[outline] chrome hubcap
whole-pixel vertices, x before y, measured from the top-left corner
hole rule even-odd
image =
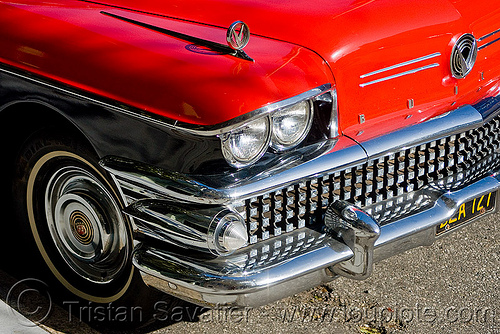
[[[93,175],[84,169],[77,167],[65,167],[58,170],[50,179],[46,187],[45,198],[46,217],[50,233],[56,247],[64,260],[74,272],[91,281],[99,283],[106,283],[119,275],[125,266],[129,254],[126,226],[119,207],[111,194],[103,184]]]

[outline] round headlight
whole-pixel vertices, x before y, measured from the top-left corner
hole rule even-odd
[[[269,121],[267,117],[265,117],[250,122],[241,127],[226,134],[221,137],[223,154],[227,161],[232,165],[236,167],[241,167],[246,166],[256,161],[264,154],[268,147],[269,141]]]
[[[217,225],[216,230],[214,235],[215,243],[218,252],[222,254],[229,254],[240,248],[245,247],[248,243],[248,235],[246,226],[241,216],[235,213],[228,213],[221,218]]]
[[[303,101],[278,111],[272,115],[272,147],[277,150],[283,150],[298,145],[306,136],[311,126],[312,114],[313,113],[310,101]]]

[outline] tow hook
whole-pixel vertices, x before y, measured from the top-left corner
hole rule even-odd
[[[342,276],[358,280],[362,280],[367,278],[371,275],[373,267],[373,256],[374,244],[380,235],[380,227],[376,221],[368,214],[359,208],[347,202],[341,200],[337,200],[328,207],[325,216],[325,220],[326,232],[332,237],[345,243],[352,251],[354,255],[351,259],[334,265],[328,268],[333,273]]]

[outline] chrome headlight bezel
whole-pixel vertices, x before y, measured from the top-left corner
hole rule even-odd
[[[332,106],[329,125],[329,134],[330,138],[335,138],[339,136],[338,112],[338,105],[337,92],[335,88],[334,88],[330,90],[328,95],[324,94],[322,96],[332,99],[329,101],[332,105]]]
[[[338,137],[337,104],[336,89],[329,84],[327,84],[289,99],[266,106],[243,116],[245,120],[238,124],[237,119],[233,120],[230,128],[226,128],[227,131],[217,136],[221,139],[222,152],[225,159],[231,166],[238,168],[246,167],[253,164],[257,161],[271,148],[278,153],[290,150],[300,145],[308,136],[314,122],[317,102],[326,102],[331,106],[331,110],[322,110],[322,114],[330,118],[325,130],[325,134],[331,138]],[[301,104],[306,104],[306,120],[303,125],[299,135],[289,142],[280,141],[273,128],[277,125],[278,116],[282,113],[292,109]],[[244,134],[245,129],[249,129],[257,122],[267,122],[267,134],[263,134],[259,148],[252,154],[246,157],[238,156],[237,147],[235,147],[236,137]],[[246,149],[238,149],[243,152]],[[281,118],[286,119],[286,116]]]

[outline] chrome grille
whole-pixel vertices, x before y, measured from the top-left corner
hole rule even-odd
[[[428,185],[442,189],[455,189],[473,182],[490,171],[500,166],[500,161],[496,153],[500,147],[500,115],[486,124],[478,128],[409,148],[371,160],[366,163],[319,178],[298,183],[292,186],[249,199],[238,210],[246,220],[250,237],[250,243],[254,243],[323,221],[323,216],[329,204],[338,199],[346,200],[369,212],[381,225],[432,204],[432,200],[417,191]]]
[[[261,243],[258,248],[252,248],[248,251],[241,252],[240,263],[233,260],[232,264],[238,264],[243,271],[251,271],[263,266],[270,266],[281,263],[285,260],[290,260],[291,257],[296,257],[309,252],[315,249],[321,248],[329,245],[329,241],[325,234],[310,230],[299,231],[295,234],[291,233],[288,235]]]

